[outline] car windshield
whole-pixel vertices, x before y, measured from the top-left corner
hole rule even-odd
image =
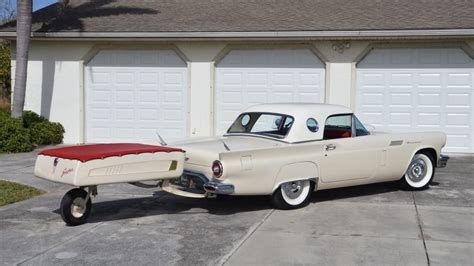
[[[287,135],[290,130],[294,120],[291,116],[281,114],[265,113],[243,113],[237,118],[227,132],[228,134],[236,133],[255,134],[268,136],[278,138],[283,138]]]

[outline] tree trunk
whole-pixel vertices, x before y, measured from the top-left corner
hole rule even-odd
[[[15,82],[13,94],[13,100],[12,117],[21,117],[23,113],[25,98],[27,75],[27,71],[29,47],[31,31],[32,13],[32,0],[17,0],[17,22],[16,29],[17,27],[16,48],[16,61]]]

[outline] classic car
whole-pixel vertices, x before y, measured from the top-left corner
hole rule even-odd
[[[138,144],[96,144],[57,148],[43,151],[39,154],[35,167],[35,175],[41,178],[78,187],[67,192],[61,201],[60,210],[63,220],[69,225],[78,225],[87,222],[91,207],[91,195],[97,195],[97,185],[116,183],[126,183],[145,188],[161,187],[166,192],[188,197],[209,198],[221,195],[270,195],[274,206],[281,209],[292,209],[305,206],[309,202],[312,191],[397,180],[407,189],[418,190],[427,188],[432,180],[437,167],[444,167],[449,157],[440,154],[446,140],[445,134],[438,132],[408,133],[393,133],[369,132],[348,107],[324,104],[276,104],[264,104],[251,107],[237,117],[223,136],[204,139],[193,139],[183,142],[175,142],[168,148],[161,138],[162,146]],[[142,183],[151,180],[157,184]]]
[[[433,179],[436,167],[444,167],[449,157],[440,154],[446,140],[446,134],[439,132],[407,133],[393,133],[369,132],[349,108],[337,105],[292,103],[294,104],[264,104],[251,107],[237,117],[224,136],[211,139],[173,144],[186,151],[183,177],[203,188],[208,194],[247,195],[270,195],[274,206],[281,209],[293,209],[307,205],[313,191],[397,180],[407,189],[418,190],[427,188]]]

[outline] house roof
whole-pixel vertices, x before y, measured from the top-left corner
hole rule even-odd
[[[276,0],[160,0],[153,1],[145,0],[71,0],[66,8],[61,9],[61,4],[57,3],[34,12],[32,31],[39,36],[47,36],[74,35],[78,37],[96,33],[107,33],[111,34],[126,33],[133,33],[138,36],[154,33],[216,33],[231,32],[235,33],[250,32],[256,33],[289,32],[366,32],[415,31],[430,31],[463,30],[474,35],[474,5],[472,0],[378,0],[294,0],[290,1]],[[15,22],[0,27],[0,35],[7,36],[6,32],[15,32]]]

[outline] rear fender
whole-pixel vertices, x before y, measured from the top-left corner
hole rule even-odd
[[[319,167],[315,163],[311,162],[299,162],[297,163],[293,163],[282,166],[279,171],[275,180],[273,188],[272,193],[282,184],[288,182],[300,180],[310,180],[316,183],[315,188],[317,187],[317,183],[319,175]]]

